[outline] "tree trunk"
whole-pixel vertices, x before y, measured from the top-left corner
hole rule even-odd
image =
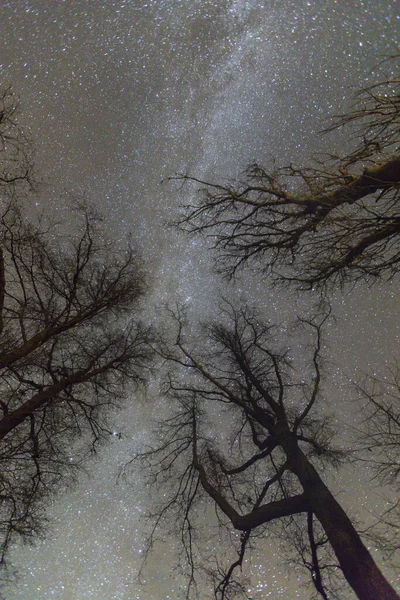
[[[344,511],[321,479],[316,470],[296,444],[296,452],[291,451],[290,454],[295,454],[291,462],[291,470],[295,473],[308,497],[311,509],[320,522],[337,557],[346,579],[360,600],[400,600],[400,596],[395,591],[383,575]]]

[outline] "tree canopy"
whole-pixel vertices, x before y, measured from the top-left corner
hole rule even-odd
[[[195,573],[198,569],[215,578],[215,598],[232,598],[245,591],[233,577],[236,568],[241,567],[248,543],[261,536],[273,535],[270,524],[281,523],[281,535],[294,535],[297,529],[308,532],[307,544],[302,543],[304,564],[311,573],[316,590],[325,598],[336,592],[330,588],[331,569],[341,573],[359,598],[364,600],[395,599],[399,597],[383,576],[349,518],[321,476],[321,467],[327,464],[337,468],[346,456],[346,448],[334,447],[334,435],[321,389],[322,334],[330,312],[321,312],[300,321],[305,348],[301,356],[290,355],[287,342],[280,341],[279,328],[264,322],[258,310],[224,301],[218,320],[204,325],[199,336],[190,335],[190,326],[181,310],[174,314],[176,337],[168,343],[161,341],[158,350],[169,368],[164,391],[173,413],[159,425],[160,442],[138,456],[147,463],[151,479],[162,492],[155,524],[176,530],[178,523],[189,571],[188,599],[196,581]],[[229,568],[218,565],[218,557],[198,558],[198,513],[207,511],[209,503],[215,506],[221,526],[241,532],[240,538],[231,537],[239,557]]]
[[[131,394],[144,381],[151,354],[149,345],[150,329],[141,322],[139,315],[140,303],[147,290],[147,280],[142,260],[130,243],[121,244],[119,250],[105,240],[101,228],[101,219],[90,206],[79,201],[70,209],[71,227],[29,208],[32,167],[26,139],[16,120],[17,106],[9,89],[3,95],[0,117],[1,200],[0,213],[0,451],[0,561],[4,563],[9,544],[19,538],[30,540],[42,532],[46,522],[45,511],[48,498],[63,485],[72,480],[77,470],[99,441],[110,433],[107,417],[111,408],[120,404],[128,386]]]
[[[200,334],[179,308],[173,315],[177,336],[161,340],[157,350],[167,364],[165,392],[172,415],[159,423],[160,441],[137,456],[147,464],[150,479],[166,500],[159,503],[149,544],[150,548],[160,527],[179,534],[183,547],[183,560],[188,566],[187,599],[196,587],[196,570],[213,579],[215,598],[247,597],[245,588],[235,578],[236,570],[242,566],[247,548],[256,539],[274,535],[276,525],[311,576],[316,593],[323,598],[339,598],[344,579],[360,600],[386,600],[399,598],[367,549],[369,532],[365,532],[366,542],[331,491],[322,472],[328,463],[333,470],[345,459],[349,444],[335,447],[328,407],[323,395],[322,338],[329,315],[323,304],[309,317],[300,319],[307,342],[291,357],[289,340],[281,337],[282,328],[263,322],[262,311],[225,300],[215,321],[204,323]],[[248,167],[242,181],[214,183],[184,173],[173,177],[190,197],[172,225],[189,234],[205,236],[214,252],[217,271],[231,279],[246,267],[269,283],[290,286],[297,290],[319,290],[327,300],[330,291],[345,286],[393,279],[400,271],[400,218],[399,209],[400,160],[398,145],[400,130],[399,79],[390,79],[361,91],[352,110],[338,117],[327,131],[351,127],[349,150],[342,155],[327,155],[303,169],[293,165],[269,169],[257,164]],[[359,456],[372,453],[377,475],[384,481],[397,482],[398,411],[388,392],[389,387],[383,380],[359,389],[364,400],[364,435]],[[215,508],[219,524],[236,550],[237,559],[229,566],[209,551],[206,559],[198,557],[199,514],[205,514],[209,505]],[[190,183],[200,188],[196,197],[185,185]]]
[[[398,153],[398,141],[400,137],[400,99],[398,79],[390,79],[361,91],[354,109],[336,119],[328,130],[350,128],[349,135],[354,148],[343,156],[329,155],[315,160],[311,167],[301,168],[292,163],[288,166],[270,168],[254,164],[247,168],[243,180],[224,184],[207,182],[187,174],[179,175],[175,179],[201,185],[200,193],[195,202],[184,205],[175,225],[186,232],[205,235],[216,252],[216,269],[228,277],[233,277],[240,268],[248,267],[269,276],[269,281],[277,283],[290,283],[299,289],[323,288],[353,284],[358,281],[372,282],[378,279],[391,279],[398,274],[400,262],[400,220],[399,211],[400,157]]]

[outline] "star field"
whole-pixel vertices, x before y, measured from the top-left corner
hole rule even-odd
[[[11,85],[21,100],[21,120],[30,131],[35,144],[37,170],[44,181],[37,204],[46,211],[56,211],[68,226],[70,219],[65,190],[84,194],[105,214],[107,235],[117,243],[131,233],[146,261],[152,285],[145,316],[152,323],[162,322],[162,304],[185,300],[195,318],[204,319],[214,312],[218,292],[244,295],[276,322],[286,322],[309,303],[309,298],[297,298],[270,288],[267,281],[247,274],[230,288],[211,272],[211,258],[203,241],[182,237],[166,226],[181,201],[194,191],[165,180],[176,172],[186,172],[209,181],[236,178],[250,162],[268,163],[273,155],[278,164],[306,164],[313,152],[341,152],[349,142],[344,131],[320,137],[317,133],[329,123],[329,115],[345,111],[357,89],[380,79],[386,65],[377,66],[385,55],[393,54],[398,46],[399,6],[395,0],[366,1],[304,0],[137,0],[115,1],[61,0],[54,2],[21,0],[2,3],[0,19],[4,26],[0,55],[2,86]],[[90,464],[76,489],[61,491],[48,512],[54,523],[47,538],[33,547],[15,547],[11,557],[21,577],[4,592],[7,600],[91,600],[181,600],[185,581],[172,567],[180,540],[166,540],[150,560],[143,587],[136,580],[147,530],[143,514],[152,498],[139,469],[127,481],[117,478],[120,469],[150,438],[152,419],[164,410],[156,376],[143,397],[127,397],[126,408],[114,417],[115,437]],[[394,283],[336,294],[332,303],[338,322],[327,334],[327,392],[344,440],[357,424],[357,407],[351,403],[350,380],[356,380],[362,372],[377,373],[396,357],[400,325],[395,321],[399,295]],[[308,600],[311,590],[299,587],[305,576],[282,565],[272,542],[258,545],[249,567],[253,598]],[[349,513],[364,516],[379,511],[386,500],[368,482],[368,471],[347,465],[333,487]]]

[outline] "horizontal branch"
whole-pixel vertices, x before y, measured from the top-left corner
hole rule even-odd
[[[235,529],[243,531],[248,531],[274,520],[310,510],[309,502],[305,493],[264,504],[245,515],[241,515],[235,510],[221,493],[209,483],[204,467],[199,462],[195,462],[195,466],[199,473],[201,483],[204,489],[215,502],[222,511],[230,520]]]

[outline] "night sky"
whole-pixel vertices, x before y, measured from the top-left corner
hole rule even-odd
[[[210,270],[211,258],[201,241],[183,238],[165,225],[190,189],[181,191],[163,179],[180,171],[211,181],[237,177],[251,161],[267,164],[274,155],[279,166],[292,162],[304,166],[315,151],[338,152],[346,143],[344,131],[321,137],[318,132],[328,124],[330,115],[345,111],[358,88],[381,79],[387,65],[375,68],[384,57],[397,51],[400,9],[398,0],[286,0],[125,0],[31,0],[1,1],[2,41],[0,55],[2,88],[11,84],[22,105],[21,120],[30,130],[35,143],[37,171],[44,183],[36,200],[38,208],[57,213],[68,225],[69,211],[65,191],[84,193],[105,214],[108,234],[117,243],[131,232],[147,263],[152,286],[145,318],[154,323],[164,302],[187,301],[192,314],[201,319],[213,312],[219,288],[226,287]],[[89,466],[91,477],[83,478],[75,490],[65,491],[55,499],[49,515],[56,521],[47,540],[32,548],[16,547],[11,558],[20,571],[20,583],[7,589],[7,600],[39,599],[82,600],[180,600],[182,580],[171,570],[177,541],[170,540],[151,559],[144,588],[135,582],[146,530],[143,514],[150,497],[139,471],[127,483],[117,481],[118,470],[151,436],[151,418],[163,408],[155,378],[145,396],[128,398],[126,409],[115,416],[115,432],[120,433]],[[369,289],[361,286],[349,293],[337,293],[332,301],[338,324],[329,328],[327,344],[330,408],[348,441],[357,423],[349,381],[366,372],[379,374],[394,359],[399,338],[397,286],[383,283]],[[268,542],[255,553],[251,564],[252,592],[256,599],[308,599],[311,592],[299,587],[298,574],[284,568]],[[246,297],[275,321],[288,321],[309,302],[272,289],[267,280],[246,275],[239,279],[233,295],[246,291]],[[333,484],[341,502],[355,516],[379,511],[384,505],[383,492],[376,493],[367,483],[368,472],[347,466]]]

